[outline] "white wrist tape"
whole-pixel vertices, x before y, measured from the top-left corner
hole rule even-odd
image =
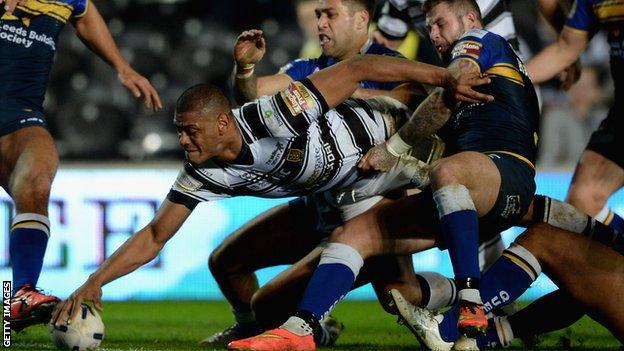
[[[386,145],[387,150],[394,156],[398,157],[402,154],[406,153],[411,147],[411,145],[407,144],[399,135],[397,132],[391,138],[387,140]]]

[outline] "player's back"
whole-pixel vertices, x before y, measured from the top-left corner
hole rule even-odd
[[[213,162],[200,165],[187,164],[179,182],[177,191],[188,195],[204,201],[227,197],[244,195],[273,198],[303,195],[349,185],[359,179],[361,175],[357,168],[358,161],[368,150],[394,133],[399,123],[407,118],[409,113],[406,107],[397,101],[389,98],[377,98],[369,100],[350,99],[329,110],[327,104],[309,80],[292,83],[288,89],[273,96],[266,96],[232,111],[243,136],[243,149],[235,163]]]
[[[3,108],[25,108],[39,110],[42,105],[49,74],[54,57],[58,36],[67,21],[72,18],[84,14],[86,10],[86,0],[65,0],[53,1],[29,0],[22,6],[18,6],[12,15],[6,14],[2,9],[0,21],[0,103]]]
[[[484,30],[474,29],[464,34],[453,47],[451,60],[469,59],[479,66],[480,72],[491,78],[491,83],[474,89],[494,96],[494,101],[488,103],[462,104],[440,133],[449,141],[449,150],[459,151],[470,150],[484,152],[503,151],[515,154],[534,164],[536,155],[537,135],[539,128],[539,107],[536,92],[523,64],[511,46],[503,37]]]

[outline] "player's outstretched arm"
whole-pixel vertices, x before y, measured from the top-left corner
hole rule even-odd
[[[159,95],[155,89],[147,79],[135,71],[123,57],[116,45],[109,30],[100,14],[94,4],[90,1],[85,15],[77,18],[73,21],[78,36],[90,49],[110,65],[118,73],[118,77],[121,83],[130,90],[135,97],[141,97],[146,107],[155,111],[162,108],[162,104]]]
[[[415,82],[435,86],[448,88],[450,95],[464,101],[489,101],[493,99],[491,96],[474,91],[471,87],[477,85],[485,84],[490,81],[486,78],[482,78],[475,74],[454,76],[449,70],[435,66],[402,58],[378,55],[357,55],[357,56],[321,70],[309,76],[310,80],[325,99],[330,108],[334,107],[354,94],[360,81],[393,82]]]
[[[21,6],[25,4],[28,0],[0,0],[0,4],[4,4],[4,6],[5,14],[10,15],[12,14],[15,9],[18,5]]]
[[[412,147],[434,133],[444,125],[450,117],[455,103],[453,90],[438,87],[420,104],[407,122],[388,141],[373,148],[363,157],[358,166],[365,170],[372,169],[382,171],[387,171],[397,162],[401,154],[405,153]],[[461,58],[452,62],[448,68],[450,75],[456,80],[461,81],[479,76],[479,67],[474,61]],[[478,78],[485,83],[490,81],[486,78]]]
[[[545,48],[526,63],[527,70],[531,78],[534,83],[542,83],[550,79],[571,65],[575,63],[586,48],[589,40],[588,32],[578,30],[567,26],[563,28],[556,42],[550,45]]]
[[[261,96],[268,95],[272,95],[286,88],[293,81],[288,75],[283,73],[260,77],[256,76],[254,69],[256,64],[261,60],[266,51],[266,43],[261,30],[253,29],[241,33],[237,39],[234,48],[234,56],[235,64],[233,76],[235,97],[238,103],[245,103],[256,99]]]
[[[79,306],[86,301],[91,301],[98,310],[102,310],[101,298],[102,292],[102,286],[131,272],[154,259],[166,243],[177,231],[192,212],[187,207],[165,200],[152,221],[145,227],[137,232],[104,261],[85,283],[70,295],[68,299],[58,305],[52,318],[52,322],[57,326],[72,321],[80,310]]]

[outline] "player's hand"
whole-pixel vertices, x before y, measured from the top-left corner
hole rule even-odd
[[[17,6],[22,6],[29,0],[0,0],[0,4],[4,4],[4,6],[5,14],[10,15],[11,15]]]
[[[237,64],[237,66],[242,67],[255,64],[261,60],[266,51],[266,46],[262,31],[260,30],[252,29],[241,33],[237,39],[234,48],[234,58]]]
[[[449,89],[449,96],[453,96],[455,100],[474,103],[479,102],[490,102],[494,100],[493,96],[475,91],[472,87],[491,83],[490,82],[490,78],[486,77],[481,77],[477,72],[462,72],[457,79],[450,79],[446,87],[445,88]]]
[[[71,294],[66,300],[59,303],[54,310],[51,321],[56,327],[65,324],[70,324],[74,320],[81,309],[80,307],[83,302],[92,302],[94,306],[98,311],[102,312],[103,310],[101,299],[102,293],[101,285],[88,279],[84,284]]]
[[[571,86],[577,82],[580,78],[581,72],[581,64],[579,59],[575,62],[562,71],[559,75],[559,79],[561,83],[561,89],[565,90],[569,90]]]
[[[371,170],[375,170],[385,172],[389,170],[398,162],[399,158],[390,153],[387,148],[386,143],[382,143],[377,145],[368,151],[360,161],[358,167],[366,171]]]
[[[138,73],[130,67],[123,69],[118,72],[118,77],[120,81],[125,87],[129,89],[136,98],[142,98],[143,101],[146,108],[156,111],[162,109],[162,104],[159,95],[148,79]]]

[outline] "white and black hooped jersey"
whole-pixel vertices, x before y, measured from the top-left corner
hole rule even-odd
[[[383,5],[381,14],[377,24],[378,28],[382,34],[391,39],[400,39],[406,36],[410,26],[418,31],[423,37],[428,38],[428,32],[426,26],[424,13],[422,11],[422,5],[425,0],[389,0]],[[483,21],[484,29],[499,35],[508,40],[517,51],[518,49],[518,42],[511,12],[507,8],[505,0],[476,0],[480,9]]]
[[[248,103],[233,112],[243,137],[243,149],[235,162],[227,163],[211,160],[198,166],[187,162],[173,185],[168,197],[171,201],[183,204],[192,209],[197,203],[235,196],[251,196],[273,198],[296,196],[346,186],[358,180],[357,162],[374,145],[382,142],[396,131],[396,118],[408,118],[407,108],[395,100],[382,98],[368,100],[350,99],[329,110],[324,99],[308,79],[294,82],[285,90],[275,95],[263,97],[256,101]]]

